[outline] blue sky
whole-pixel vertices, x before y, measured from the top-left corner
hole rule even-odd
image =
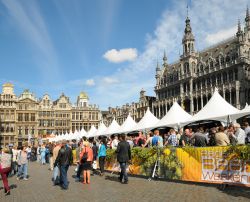
[[[99,105],[104,111],[109,106],[115,107],[138,100],[140,88],[144,88],[148,95],[154,95],[153,89],[155,82],[154,76],[157,59],[161,63],[163,51],[166,50],[169,63],[175,62],[182,50],[181,41],[183,34],[187,1],[183,0],[176,1],[158,0],[36,0],[0,0],[0,55],[1,61],[0,84],[11,81],[15,86],[15,92],[18,96],[24,89],[29,88],[38,98],[49,92],[52,99],[57,99],[63,91],[68,96],[73,104],[81,90],[89,94],[91,103]],[[250,3],[246,0],[240,0],[233,2],[229,0],[194,0],[188,2],[190,6],[189,13],[194,34],[196,38],[196,48],[200,50],[221,40],[233,36],[236,32],[237,19],[244,20],[246,5]]]

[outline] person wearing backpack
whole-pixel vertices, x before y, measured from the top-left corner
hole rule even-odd
[[[84,147],[80,155],[81,162],[83,171],[83,177],[84,179],[83,184],[90,184],[90,170],[92,169],[93,155],[93,151],[88,142],[85,142],[83,146],[84,146]]]
[[[154,130],[154,135],[152,139],[152,146],[156,146],[163,147],[163,139],[159,134],[159,130],[157,129]]]

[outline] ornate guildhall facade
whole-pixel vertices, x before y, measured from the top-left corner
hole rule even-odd
[[[195,51],[195,38],[192,32],[189,16],[186,20],[186,25],[182,41],[183,47],[183,53],[178,61],[173,64],[168,64],[166,55],[164,52],[163,63],[161,67],[157,64],[155,77],[156,81],[155,91],[157,100],[153,104],[153,112],[158,118],[162,118],[176,100],[187,112],[193,114],[200,110],[208,101],[213,93],[216,86],[219,90],[220,94],[230,103],[234,106],[240,109],[244,107],[246,102],[250,103],[250,21],[249,12],[247,8],[244,29],[242,29],[239,21],[238,25],[238,29],[235,36],[227,40],[221,42],[200,52]]]
[[[87,131],[90,129],[91,125],[98,127],[101,117],[101,113],[97,105],[89,105],[89,99],[86,93],[81,92],[77,99],[76,105],[71,105],[69,98],[62,94],[57,100],[53,102],[48,94],[45,94],[42,99],[38,100],[33,93],[26,89],[18,98],[14,92],[14,85],[7,83],[3,85],[2,95],[0,93],[0,131],[1,145],[15,144],[18,143],[20,144],[29,140],[32,142],[36,142],[39,137],[44,137],[52,132],[56,134],[79,130],[83,128]]]

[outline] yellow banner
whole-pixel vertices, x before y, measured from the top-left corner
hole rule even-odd
[[[227,151],[228,147],[209,147],[205,148],[177,148],[176,153],[177,157],[183,166],[182,171],[182,180],[191,181],[213,183],[222,183],[235,184],[247,186],[250,186],[250,160],[242,160],[237,157],[237,155],[233,154],[228,155],[226,151]]]

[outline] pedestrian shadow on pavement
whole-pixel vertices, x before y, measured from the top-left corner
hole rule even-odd
[[[17,188],[17,185],[16,184],[13,184],[9,186],[11,188],[9,189],[13,189]],[[0,187],[0,190],[4,189],[4,187]]]
[[[243,197],[249,199],[250,199],[250,189],[246,187],[242,187],[230,185],[227,185],[223,187],[222,186],[218,186],[218,189],[222,192],[229,195],[236,197]]]
[[[110,176],[111,175],[107,175],[106,177],[105,175],[105,180],[114,181],[115,182],[119,182],[118,176],[114,175]]]
[[[10,189],[14,189],[18,187],[16,184],[12,184],[11,186],[10,184]]]

